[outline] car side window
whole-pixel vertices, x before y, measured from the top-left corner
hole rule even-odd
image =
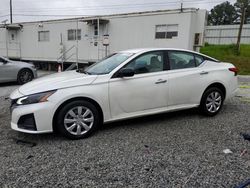
[[[196,66],[198,66],[203,63],[204,59],[203,57],[199,55],[195,55],[195,60]]]
[[[135,73],[136,74],[149,73],[163,71],[164,69],[164,54],[162,51],[158,51],[156,52],[151,52],[144,54],[133,60],[124,67],[125,68],[130,68],[134,69]]]
[[[196,67],[194,56],[192,53],[185,52],[179,51],[169,51],[168,53],[170,68],[172,70],[178,69],[191,68]]]

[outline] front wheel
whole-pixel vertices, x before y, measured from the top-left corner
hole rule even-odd
[[[100,118],[99,113],[96,107],[91,103],[87,101],[82,101],[76,100],[78,101],[73,101],[69,103],[62,107],[62,108],[59,112],[57,118],[57,127],[61,134],[66,137],[72,139],[79,139],[87,137],[97,129],[100,125]]]
[[[202,113],[209,116],[213,116],[217,114],[221,109],[223,104],[224,98],[223,92],[218,88],[216,87],[212,87],[208,89],[204,92],[204,93],[202,97],[200,105],[200,109]]]

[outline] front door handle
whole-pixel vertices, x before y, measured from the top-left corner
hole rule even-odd
[[[168,80],[159,79],[154,83],[157,84],[166,83],[167,81]]]
[[[202,75],[208,74],[208,72],[207,71],[203,71],[199,74]]]

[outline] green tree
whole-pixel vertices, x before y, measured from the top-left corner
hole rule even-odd
[[[233,5],[229,4],[231,3],[227,1],[222,3],[218,5],[217,5],[212,9],[211,10],[208,16],[208,24],[211,25],[222,25],[233,24],[236,20],[238,17],[238,15],[236,9]]]
[[[244,24],[246,24],[248,19],[250,19],[250,0],[237,0],[235,4],[234,5],[236,9],[238,16],[238,18],[240,18],[242,14],[245,8],[245,10]],[[239,22],[240,22],[240,20],[240,19],[236,21]]]

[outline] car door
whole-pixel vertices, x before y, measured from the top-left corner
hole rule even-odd
[[[200,56],[194,53],[184,51],[168,50],[168,59],[170,70],[168,71],[169,89],[169,101],[168,105],[170,108],[176,106],[198,105],[206,83],[206,77],[209,75],[199,66],[203,60],[202,56]]]
[[[110,106],[112,118],[120,118],[133,115],[138,114],[155,109],[163,108],[167,108],[168,88],[168,76],[166,72],[166,56],[164,51],[154,51],[152,52],[145,53],[137,57],[124,66],[123,68],[130,68],[134,69],[135,75],[131,77],[112,77],[109,82],[109,92]]]

